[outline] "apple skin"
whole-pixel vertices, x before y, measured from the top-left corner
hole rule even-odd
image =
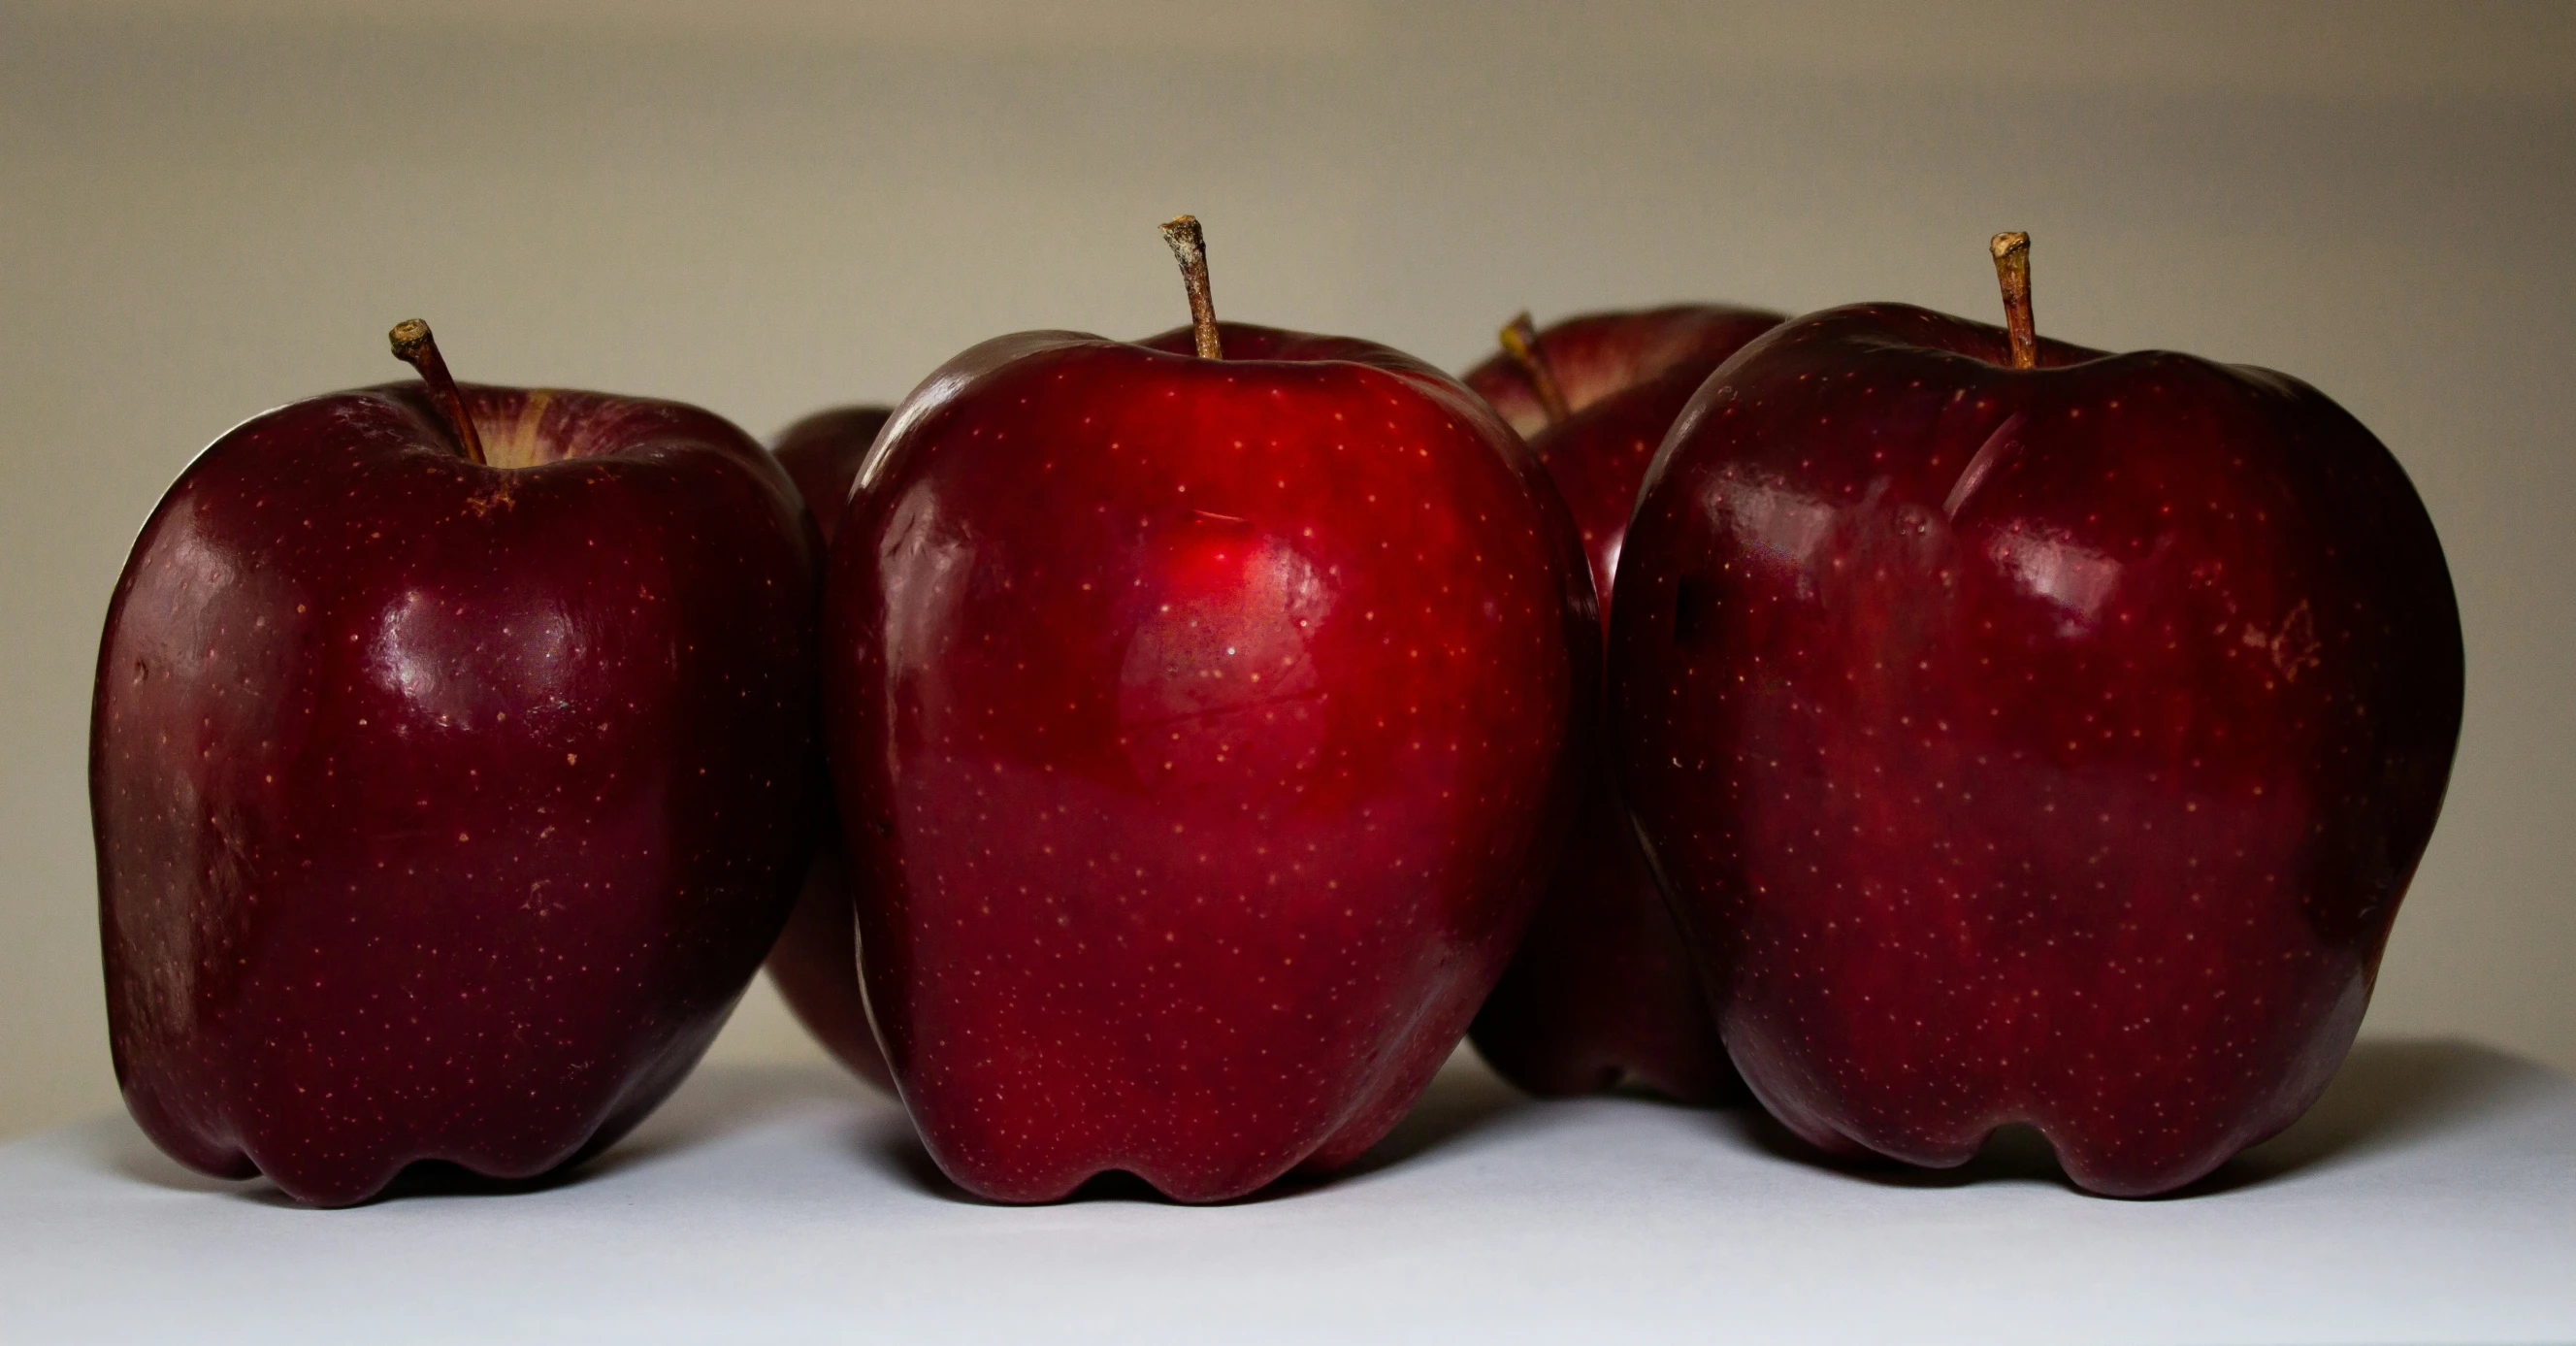
[[[893,412],[884,406],[847,406],[820,411],[799,420],[779,434],[770,449],[795,484],[812,512],[827,547],[845,510],[854,481],[873,441]]]
[[[1598,618],[1570,521],[1534,459],[1487,407],[1446,375],[1373,343],[1225,323],[1223,361],[1193,358],[1186,329],[1134,345],[1061,331],[1016,334],[975,346],[924,381],[878,439],[832,555],[825,616],[827,734],[858,891],[862,977],[894,1078],[929,1154],[963,1188],[992,1200],[1052,1201],[1102,1171],[1125,1170],[1186,1203],[1244,1196],[1300,1165],[1321,1172],[1352,1160],[1396,1123],[1456,1043],[1521,934],[1571,815],[1597,702]]]
[[[1562,1097],[1609,1089],[1633,1079],[1680,1101],[1707,1105],[1746,1097],[1717,1034],[1695,971],[1631,826],[1607,760],[1604,754],[1585,792],[1573,831],[1527,935],[1470,1028],[1470,1040],[1498,1073],[1533,1096]],[[1649,310],[1582,315],[1541,330],[1537,344],[1572,412],[1552,426],[1523,367],[1499,353],[1464,376],[1524,437],[1570,506],[1602,601],[1604,619],[1629,516],[1653,453],[1692,394],[1728,356],[1784,319],[1782,314],[1724,305],[1678,305]]]
[[[91,787],[112,1052],[128,1108],[173,1158],[219,1177],[263,1173],[298,1201],[338,1206],[369,1199],[414,1160],[445,1160],[500,1179],[535,1176],[612,1143],[678,1084],[720,1027],[785,919],[822,804],[814,644],[819,584],[818,546],[786,475],[740,430],[695,407],[566,391],[462,388],[496,465],[468,463],[417,383],[322,396],[257,416],[212,443],[173,484],[141,532],[111,602],[98,667],[91,740]]]
[[[766,963],[767,971],[796,1019],[844,1066],[878,1088],[892,1092],[893,1083],[869,1021],[857,969],[857,946],[849,872],[837,819],[827,820],[798,898]],[[771,449],[806,501],[828,548],[862,461],[892,408],[853,406],[817,412],[787,428]]]
[[[2439,812],[2461,720],[2463,656],[2455,599],[2432,524],[2398,464],[2368,431],[2323,395],[2285,375],[2157,351],[2112,355],[2043,342],[2038,369],[2010,370],[2002,330],[1900,305],[1862,305],[1808,315],[1749,345],[1709,380],[1663,444],[1631,524],[1612,623],[1612,720],[1623,787],[1705,975],[1730,1056],[1770,1112],[1815,1145],[1941,1167],[1964,1162],[1998,1124],[2033,1124],[2083,1189],[2128,1197],[2174,1190],[2291,1123],[2324,1089],[2361,1021],[2389,927]]]

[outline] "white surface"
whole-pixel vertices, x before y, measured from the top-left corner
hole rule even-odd
[[[1651,1339],[2082,1341],[2500,1341],[2576,1339],[2576,1082],[2516,1059],[2457,1043],[2363,1043],[2316,1112],[2188,1197],[2142,1203],[2089,1198],[2065,1187],[2034,1138],[2007,1135],[1962,1173],[1834,1169],[1811,1164],[1754,1113],[1700,1113],[1624,1097],[1547,1105],[1520,1099],[1463,1056],[1391,1141],[1338,1181],[1221,1208],[1176,1208],[1104,1182],[1075,1202],[1034,1210],[973,1204],[937,1178],[895,1106],[824,1070],[705,1071],[632,1139],[568,1181],[512,1193],[422,1189],[346,1212],[293,1209],[266,1186],[199,1180],[160,1157],[124,1118],[104,1119],[0,1148],[0,1340],[65,1341],[1219,1341]]]

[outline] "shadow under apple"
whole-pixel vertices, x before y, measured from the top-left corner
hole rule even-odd
[[[845,1136],[854,1158],[924,1194],[963,1204],[985,1204],[951,1182],[928,1156],[902,1112],[837,1071],[785,1065],[722,1067],[700,1071],[632,1134],[596,1157],[525,1180],[492,1179],[443,1162],[415,1163],[377,1201],[528,1194],[570,1187],[659,1163],[790,1110],[844,1104],[856,1115]],[[2506,1107],[2534,1081],[2553,1078],[2542,1068],[2502,1052],[2460,1040],[2371,1040],[2357,1045],[2316,1107],[2281,1135],[2249,1150],[2167,1199],[2212,1195],[2250,1187],[2464,1129]],[[1355,1162],[1332,1174],[1292,1174],[1233,1204],[1257,1204],[1368,1178],[1549,1104],[1522,1096],[1480,1063],[1462,1056],[1443,1069],[1405,1120]],[[1705,1113],[1719,1133],[1769,1155],[1886,1186],[1943,1189],[2002,1180],[2071,1186],[2044,1138],[2028,1127],[2001,1128],[1976,1158],[1952,1170],[1923,1170],[1887,1161],[1842,1161],[1821,1156],[1755,1107]],[[301,1208],[263,1180],[231,1181],[198,1174],[163,1156],[132,1124],[121,1119],[84,1126],[77,1142],[95,1167],[165,1190],[218,1194],[273,1207]],[[1067,1200],[1168,1202],[1130,1173],[1094,1177]]]
[[[2239,1190],[2464,1128],[2508,1105],[2519,1087],[2547,1072],[2520,1058],[2469,1042],[2445,1039],[2363,1041],[2354,1047],[2319,1102],[2283,1133],[2230,1159],[2210,1175],[2156,1199],[2185,1199]],[[1716,1114],[1717,1124],[1732,1136],[1764,1152],[1885,1186],[1935,1190],[2002,1181],[2048,1182],[2081,1193],[2065,1176],[2048,1141],[2034,1128],[2021,1124],[1999,1128],[1976,1157],[1952,1169],[1924,1169],[1877,1157],[1847,1158],[1824,1155],[1756,1108]]]
[[[417,1198],[510,1196],[570,1188],[658,1162],[795,1107],[844,1100],[862,1102],[861,1088],[841,1072],[797,1065],[723,1067],[696,1071],[670,1098],[622,1138],[584,1152],[542,1174],[521,1178],[495,1178],[445,1160],[421,1160],[408,1165],[384,1190],[360,1206]],[[232,1180],[199,1174],[164,1155],[133,1125],[101,1127],[93,1157],[99,1166],[136,1181],[171,1190],[218,1194],[282,1209],[313,1209],[293,1200],[263,1178]]]
[[[1543,1106],[1506,1084],[1485,1065],[1463,1053],[1443,1066],[1410,1112],[1389,1133],[1353,1162],[1325,1174],[1295,1170],[1251,1193],[1217,1205],[1256,1205],[1360,1180],[1446,1144],[1453,1143],[1517,1110]],[[962,1204],[995,1205],[960,1188],[941,1170],[899,1113],[893,1118],[869,1118],[854,1131],[851,1142],[864,1161],[930,1195]],[[1141,1178],[1123,1170],[1096,1174],[1064,1198],[1062,1202],[1127,1201],[1179,1205]]]

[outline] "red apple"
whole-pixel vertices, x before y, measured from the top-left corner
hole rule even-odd
[[[827,546],[846,507],[852,485],[874,439],[892,413],[890,408],[875,406],[848,406],[818,412],[799,420],[780,433],[770,447],[809,506]]]
[[[1788,323],[1739,352],[1694,398],[1660,451],[1629,532],[1612,629],[1613,723],[1623,787],[1700,962],[1731,1057],[1765,1106],[1812,1143],[1939,1167],[1963,1162],[1998,1124],[2029,1123],[2046,1135],[2075,1183],[2102,1194],[2151,1195],[2189,1182],[2298,1117],[2335,1072],[2361,1020],[2388,928],[2437,817],[2461,720],[2463,650],[2453,593],[2430,519],[2388,450],[2326,396],[2283,374],[2156,351],[2112,356],[2033,338],[2021,236],[1997,239],[2014,332],[1891,303],[1832,309]]]
[[[842,839],[836,821],[824,829],[793,910],[766,962],[768,973],[798,1020],[845,1066],[879,1088],[891,1090],[892,1082],[872,1031],[858,979],[853,905]],[[773,451],[806,500],[828,546],[842,514],[861,462],[891,411],[883,407],[845,407],[817,413],[790,426],[773,445]]]
[[[1571,525],[1537,463],[1493,412],[1450,377],[1375,343],[1215,322],[1191,222],[1166,226],[1192,280],[1194,326],[1139,344],[1055,331],[1005,336],[965,351],[914,391],[876,442],[832,557],[825,614],[827,733],[859,895],[861,970],[893,1076],[931,1157],[967,1190],[1008,1202],[1056,1199],[1102,1171],[1126,1170],[1184,1202],[1239,1197],[1301,1164],[1320,1171],[1351,1160],[1397,1122],[1456,1043],[1520,935],[1570,815],[1599,654],[1594,610]]]
[[[126,1103],[151,1138],[180,1162],[224,1177],[264,1173],[293,1198],[327,1206],[366,1200],[414,1160],[443,1159],[497,1178],[537,1175],[610,1143],[676,1086],[715,1034],[776,935],[806,858],[820,796],[813,648],[819,562],[791,484],[758,445],[715,415],[678,404],[581,392],[454,386],[417,323],[395,331],[428,380],[300,401],[250,420],[212,443],[172,485],[139,536],[109,608],[96,682],[90,773],[112,1048]]]
[[[1637,1080],[1680,1100],[1710,1102],[1742,1096],[1684,947],[1645,860],[1604,759],[1588,784],[1573,833],[1526,937],[1469,1030],[1478,1051],[1505,1077],[1532,1094],[1563,1097]],[[1741,346],[1782,320],[1779,314],[1720,305],[1692,305],[1574,317],[1537,332],[1523,314],[1503,330],[1504,349],[1464,377],[1521,432],[1571,507],[1605,610],[1636,491],[1671,422],[1708,374]]]

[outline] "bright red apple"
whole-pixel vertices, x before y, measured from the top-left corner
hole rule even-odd
[[[1816,1145],[1942,1167],[1963,1162],[1998,1124],[2030,1123],[2049,1138],[2073,1181],[2102,1194],[2148,1195],[2184,1185],[2301,1115],[2337,1068],[2362,1017],[2388,929],[2438,814],[2461,719],[2463,654],[2455,601],[2432,524],[2398,464],[2369,432],[2322,394],[2285,375],[2162,352],[2104,355],[2032,336],[2024,239],[1998,237],[2012,332],[1888,303],[1832,309],[1788,323],[1739,352],[1694,398],[1660,451],[1629,531],[1612,628],[1613,721],[1623,788],[1700,960],[1732,1060],[1776,1117]]]
[[[800,1022],[846,1067],[878,1087],[892,1090],[892,1081],[872,1032],[858,979],[853,905],[843,844],[836,819],[825,828],[797,901],[766,963],[769,975]],[[862,406],[827,410],[802,419],[781,434],[772,449],[810,507],[827,545],[835,532],[862,460],[892,410]]]
[[[670,1092],[707,1046],[777,934],[805,862],[821,800],[814,663],[818,557],[791,484],[755,442],[707,411],[643,398],[453,385],[419,323],[394,332],[426,380],[305,400],[253,418],[212,443],[173,484],[138,537],[109,609],[95,689],[91,781],[112,1050],[127,1105],[152,1140],[181,1162],[223,1177],[264,1173],[293,1198],[330,1206],[366,1200],[414,1160],[446,1160],[497,1178],[537,1175],[610,1143]]]
[[[858,885],[862,973],[895,1081],[930,1154],[963,1187],[995,1200],[1053,1200],[1102,1171],[1126,1170],[1185,1202],[1239,1197],[1301,1164],[1318,1171],[1350,1161],[1396,1123],[1456,1043],[1522,931],[1573,805],[1599,653],[1594,608],[1571,525],[1537,463],[1491,410],[1448,376],[1372,342],[1215,322],[1193,221],[1166,226],[1190,280],[1194,326],[1141,344],[1052,331],[1003,337],[965,351],[915,390],[877,441],[833,552],[825,615],[827,733]]]
[[[1498,1072],[1529,1093],[1562,1096],[1609,1088],[1632,1078],[1685,1102],[1710,1102],[1742,1097],[1694,972],[1621,803],[1605,756],[1586,789],[1577,822],[1527,935],[1471,1027],[1470,1039]],[[1607,601],[1632,507],[1652,455],[1684,404],[1719,363],[1783,318],[1778,314],[1715,304],[1579,316],[1536,331],[1524,313],[1503,329],[1503,350],[1464,377],[1521,432],[1571,507],[1607,617]]]

